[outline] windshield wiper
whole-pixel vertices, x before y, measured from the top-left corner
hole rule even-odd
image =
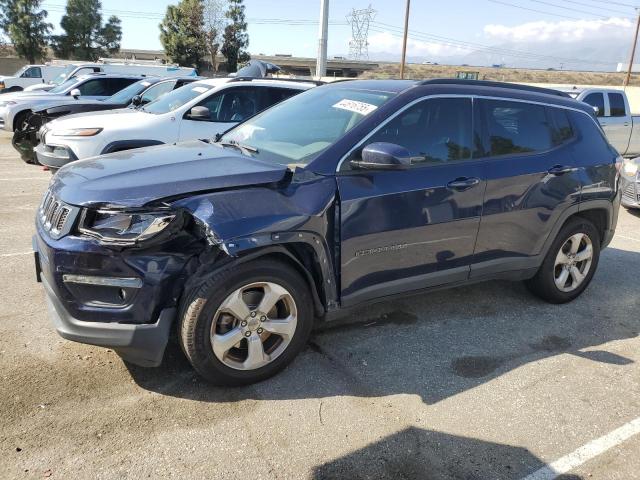
[[[253,153],[259,153],[258,149],[249,145],[247,145],[241,144],[236,141],[228,141],[226,142],[218,142],[221,146],[225,147],[229,146],[235,148],[239,150],[244,154],[246,154],[246,152]]]

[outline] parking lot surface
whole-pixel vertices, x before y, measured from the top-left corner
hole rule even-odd
[[[176,344],[170,344],[162,367],[146,369],[124,364],[112,351],[61,340],[50,325],[41,286],[35,282],[31,244],[34,212],[51,175],[19,160],[5,131],[0,134],[0,413],[0,470],[2,478],[92,478],[357,479],[554,479],[639,479],[640,462],[640,215],[621,211],[616,238],[603,253],[593,283],[579,299],[569,305],[549,305],[535,298],[519,283],[495,282],[426,294],[362,309],[315,332],[308,347],[283,373],[263,383],[243,388],[215,388],[202,381],[190,368]]]

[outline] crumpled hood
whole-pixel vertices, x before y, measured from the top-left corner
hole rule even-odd
[[[119,152],[74,162],[62,168],[52,179],[51,188],[57,198],[72,205],[83,206],[94,204],[128,207],[140,207],[157,200],[189,193],[277,182],[283,178],[287,170],[286,166],[261,161],[241,154],[231,149],[200,141],[192,141],[171,145],[163,145]]]

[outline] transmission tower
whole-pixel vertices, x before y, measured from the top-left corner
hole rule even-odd
[[[370,23],[377,13],[369,4],[368,8],[359,10],[353,9],[347,16],[347,22],[352,26],[352,37],[349,43],[349,57],[357,60],[364,59],[368,59],[368,36]]]

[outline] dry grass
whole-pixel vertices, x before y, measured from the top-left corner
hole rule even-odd
[[[405,69],[405,78],[414,79],[449,78],[455,78],[458,71],[479,72],[479,80],[486,80],[527,83],[573,84],[582,85],[603,85],[622,86],[626,73],[563,71],[530,70],[526,69],[499,68],[464,66],[424,65],[410,64]],[[362,74],[362,78],[375,78],[379,79],[392,78],[399,78],[399,65],[381,63],[379,68]],[[631,77],[630,85],[640,86],[640,74],[636,74]]]

